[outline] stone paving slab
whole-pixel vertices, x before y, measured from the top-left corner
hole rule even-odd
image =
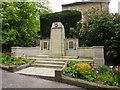
[[[57,69],[53,68],[49,68],[35,67],[28,67],[28,68],[20,70],[20,71],[15,72],[15,73],[22,74],[31,75],[42,76],[51,77],[55,77],[55,70]]]

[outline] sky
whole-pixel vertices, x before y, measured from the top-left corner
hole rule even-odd
[[[120,13],[120,0],[111,0],[110,4],[109,5],[109,12],[113,13],[117,13],[119,10],[119,15]],[[118,3],[119,1],[119,5]]]
[[[53,12],[57,12],[62,11],[62,6],[60,5],[65,4],[66,4],[78,1],[82,1],[80,0],[48,0],[50,1]]]
[[[83,0],[48,0],[50,1],[53,12],[57,12],[62,11],[62,6],[60,5],[65,4],[67,4],[75,2],[79,1],[78,2]],[[112,13],[117,13],[118,12],[118,8],[119,6],[120,9],[120,5],[118,6],[118,1],[119,3],[120,1],[120,0],[111,0],[110,4],[109,5],[109,11]],[[84,0],[86,1],[88,0]],[[120,14],[120,11],[119,12]]]

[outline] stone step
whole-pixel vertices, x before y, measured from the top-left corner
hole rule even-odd
[[[64,65],[65,63],[66,62],[58,61],[53,61],[41,60],[37,60],[33,63],[45,64],[51,64]]]
[[[86,59],[88,58],[84,59],[85,58],[81,59],[83,58],[79,59],[72,59],[60,58],[40,58],[28,57],[31,59],[36,59],[36,61],[57,61],[61,62],[72,61],[79,61],[89,63],[93,63],[93,59]]]
[[[37,55],[35,56],[32,57],[41,58],[49,58],[49,55]]]
[[[42,78],[48,79],[46,78],[50,79],[55,77],[55,70],[57,69],[53,68],[49,68],[37,67],[30,67],[23,69],[16,72],[14,73],[26,75],[33,76],[44,77]]]
[[[36,55],[36,56],[34,56],[35,58],[53,58],[53,57],[50,56],[49,55]],[[59,56],[59,57],[56,57],[56,58],[69,58],[69,59],[77,59],[78,56]],[[55,58],[55,57],[54,58]]]
[[[64,65],[51,64],[42,64],[34,63],[30,65],[33,67],[40,67],[53,68],[57,68],[55,69],[63,68]]]

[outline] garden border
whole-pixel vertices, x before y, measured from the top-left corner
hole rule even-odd
[[[90,82],[85,80],[74,78],[73,78],[66,76],[62,75],[62,71],[64,70],[60,69],[62,70],[56,70],[55,73],[55,80],[59,82],[66,83],[68,84],[77,86],[88,89],[94,89],[92,88],[96,89],[105,90],[103,89],[108,90],[120,90],[120,87],[109,86],[107,85],[98,84],[94,82]]]
[[[33,60],[29,61],[29,62],[22,65],[9,65],[11,66],[7,65],[0,64],[0,68],[4,69],[8,71],[13,72],[26,68],[30,66],[31,64],[32,63],[36,60]]]

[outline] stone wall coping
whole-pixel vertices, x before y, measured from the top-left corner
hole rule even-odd
[[[92,47],[78,47],[78,49],[88,49],[99,48],[104,48],[104,46],[94,46]]]
[[[64,38],[67,40],[78,40],[78,38]]]
[[[39,47],[11,47],[12,49],[16,49],[27,48],[41,48]]]
[[[104,46],[93,46],[93,48],[104,48]]]
[[[93,47],[78,47],[78,49],[93,49]]]

